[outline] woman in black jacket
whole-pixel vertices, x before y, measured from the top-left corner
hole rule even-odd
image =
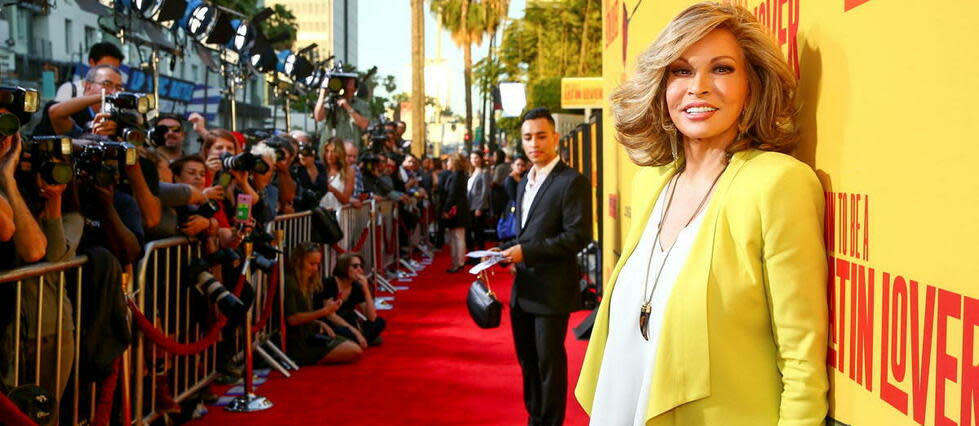
[[[445,196],[441,205],[440,216],[447,232],[447,241],[451,248],[452,260],[452,267],[446,271],[452,273],[458,272],[464,266],[466,249],[465,236],[465,229],[471,225],[471,221],[467,192],[467,183],[468,177],[466,172],[467,162],[465,158],[460,152],[449,157],[448,162],[449,173],[444,182]]]

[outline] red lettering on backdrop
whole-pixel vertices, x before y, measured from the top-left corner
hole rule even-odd
[[[934,330],[935,300],[936,288],[931,286],[927,286],[925,301],[924,326],[923,328],[919,311],[919,301],[918,282],[911,280],[911,323],[913,328],[911,336],[912,358],[912,377],[913,419],[920,424],[924,425],[928,395],[930,360]]]
[[[844,0],[844,12],[848,11],[869,1],[870,0]]]
[[[835,270],[836,276],[839,280],[839,285],[838,298],[839,302],[838,311],[838,345],[837,368],[841,373],[844,372],[845,336],[846,296],[846,281],[849,275],[849,262],[842,259],[836,259],[836,266]]]
[[[936,369],[935,383],[936,387],[935,408],[935,426],[953,426],[957,424],[945,416],[945,381],[957,382],[958,371],[956,358],[948,354],[947,347],[948,338],[947,333],[948,318],[961,318],[961,295],[940,288],[938,299],[938,305]]]
[[[865,200],[864,205],[864,217],[863,228],[864,232],[863,241],[863,259],[868,261],[870,260],[869,251],[869,194],[865,194],[864,197]]]
[[[895,282],[894,297],[891,299],[890,284],[890,274],[886,272],[883,275],[882,310],[881,355],[880,361],[881,369],[880,383],[881,393],[880,398],[907,416],[908,394],[890,383],[888,379],[889,375],[893,374],[896,383],[902,382],[905,375],[906,360],[907,326],[907,292],[904,280],[899,278],[904,290],[901,304],[897,300],[900,293],[896,279]],[[900,334],[901,344],[897,344],[899,334],[897,332],[899,325],[903,328]],[[899,306],[901,310],[901,317],[897,315]],[[889,350],[891,356],[888,358]]]
[[[979,300],[964,296],[963,340],[962,369],[962,391],[960,425],[971,425],[974,414],[979,419],[979,366],[975,362],[974,342],[976,327],[979,327]]]
[[[849,212],[848,205],[848,198],[845,193],[837,193],[838,203],[838,210],[839,214],[838,227],[838,237],[842,250],[841,254],[848,255],[848,244],[846,244],[848,232],[848,216]]]
[[[851,244],[850,252],[854,258],[861,258],[861,256],[857,249],[858,245],[857,242],[861,234],[859,231],[860,229],[859,219],[860,203],[862,200],[861,194],[851,194],[851,210],[852,208],[850,226],[850,239],[849,243]]]
[[[839,340],[836,331],[838,325],[835,315],[837,308],[837,304],[835,288],[835,275],[836,259],[830,255],[827,263],[828,269],[827,297],[828,305],[828,314],[829,322],[828,333],[831,341],[827,350],[827,365],[834,368],[836,367],[837,354],[836,345]],[[828,237],[832,240],[832,236]]]
[[[864,385],[869,392],[874,390],[874,279],[874,268],[869,268],[869,273],[863,265],[854,265],[853,271],[859,279],[859,285],[853,285],[860,288],[859,294],[860,298],[854,301],[858,308],[856,317],[852,318],[857,325],[857,357],[850,361],[857,364],[857,383]],[[866,279],[869,274],[870,279]]]
[[[824,238],[827,252],[831,253],[835,252],[836,247],[835,242],[835,237],[834,233],[835,227],[835,194],[831,192],[826,192],[825,195],[824,222]]]

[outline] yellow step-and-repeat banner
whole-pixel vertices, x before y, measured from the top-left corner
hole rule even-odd
[[[861,0],[737,0],[768,27],[800,80],[802,143],[795,155],[815,168],[826,192],[826,239],[831,258],[830,305],[832,321],[828,364],[831,374],[831,416],[840,423],[856,425],[976,425],[979,419],[979,345],[974,337],[979,326],[979,52],[979,1]],[[603,0],[605,94],[609,93],[632,71],[637,55],[651,43],[669,20],[693,2],[681,0]],[[605,277],[616,261],[631,217],[634,198],[650,194],[631,194],[631,176],[637,169],[614,141],[614,124],[605,106],[606,153],[602,171],[605,182]]]

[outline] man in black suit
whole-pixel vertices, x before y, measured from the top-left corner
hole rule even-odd
[[[530,414],[528,425],[561,425],[564,419],[567,395],[567,357],[564,345],[570,313],[581,308],[579,281],[580,276],[575,255],[589,243],[592,217],[588,202],[588,183],[582,175],[561,162],[557,154],[559,136],[556,132],[553,118],[547,109],[537,108],[525,114],[522,126],[522,146],[534,166],[519,185],[516,203],[518,222],[517,239],[503,245],[503,255],[517,267],[511,297],[511,322],[517,356],[522,369],[525,406]]]

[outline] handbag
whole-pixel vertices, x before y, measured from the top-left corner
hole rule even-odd
[[[478,327],[485,329],[495,328],[499,326],[501,321],[502,305],[490,288],[484,271],[477,280],[473,281],[469,289],[467,297],[467,305],[469,313],[471,317]]]
[[[496,231],[497,235],[501,241],[509,240],[515,238],[516,238],[516,209],[515,202],[511,201],[506,206],[503,213],[498,221],[496,225]]]
[[[336,214],[334,210],[321,207],[317,207],[312,210],[311,220],[312,224],[311,241],[322,244],[332,245],[343,239],[344,235],[338,222]]]

